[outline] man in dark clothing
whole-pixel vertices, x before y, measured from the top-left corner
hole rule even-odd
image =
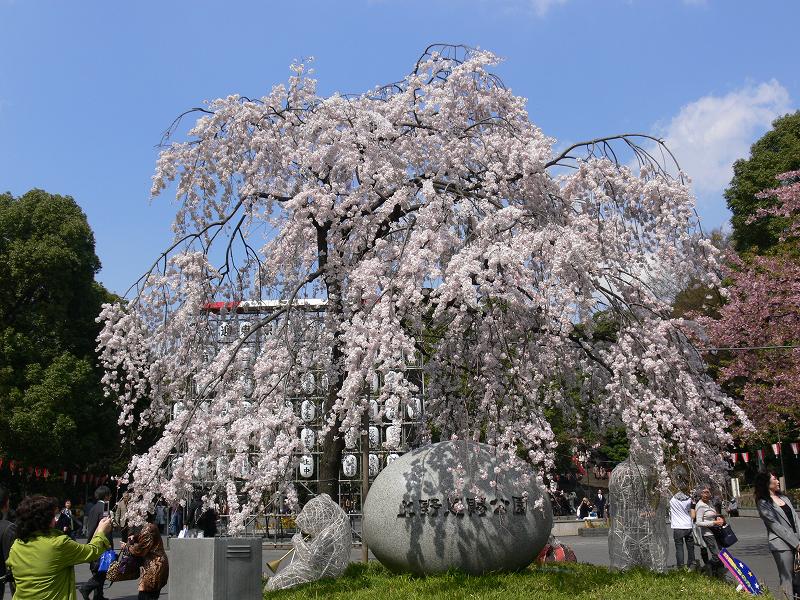
[[[598,489],[596,497],[594,500],[595,505],[598,519],[604,519],[605,513],[606,499],[602,491],[602,489]]]
[[[71,500],[67,499],[56,523],[56,528],[61,531],[74,540],[77,534],[76,527],[76,520],[72,512],[72,507]]]
[[[82,532],[85,537],[87,526],[87,518],[91,511],[94,506],[95,506],[96,502],[93,498],[89,498],[85,504],[83,510],[83,523]],[[90,541],[90,538],[87,538],[87,542]]]
[[[95,492],[95,497],[97,502],[85,516],[87,539],[91,540],[109,504],[111,496],[111,490],[106,486],[99,486]],[[84,600],[89,600],[91,591],[95,591],[94,600],[104,600],[103,589],[106,573],[98,572],[99,561],[95,561],[89,564],[92,576],[88,581],[81,586],[79,586],[79,590]],[[113,549],[113,534],[112,531],[107,535]]]
[[[0,554],[2,554],[2,565],[0,565],[0,573],[3,583],[0,583],[0,600],[4,598],[5,592],[7,571],[5,564],[10,552],[11,546],[16,538],[16,527],[14,523],[5,518],[0,520]],[[0,486],[0,513],[7,516],[10,512],[9,507],[9,496],[8,492],[4,487]],[[13,581],[9,580],[9,590],[14,593]]]
[[[216,536],[217,531],[216,522],[217,518],[217,514],[215,510],[211,508],[203,510],[202,495],[196,492],[194,498],[190,505],[189,510],[188,520],[190,528],[199,529],[203,531],[203,537],[207,538]]]

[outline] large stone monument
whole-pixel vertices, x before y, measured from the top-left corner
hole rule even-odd
[[[662,495],[653,462],[644,451],[625,460],[612,470],[609,482],[609,496],[611,515],[611,524],[608,536],[610,563],[612,568],[622,569],[641,567],[658,572],[666,571],[669,538],[666,520],[667,508],[666,498]]]
[[[426,446],[403,455],[382,471],[371,486],[364,507],[364,537],[374,555],[390,570],[423,575],[455,569],[474,574],[522,569],[534,561],[547,542],[553,525],[552,511],[548,497],[536,482],[533,471],[528,469],[524,472],[495,470],[499,463],[492,448],[484,444],[450,441]],[[456,488],[464,491],[456,495]]]
[[[331,578],[341,576],[349,564],[352,541],[351,529],[348,515],[326,494],[322,494],[308,501],[296,519],[296,523],[300,531],[293,536],[294,556],[291,563],[268,580],[266,589],[273,590],[283,589],[325,578]]]

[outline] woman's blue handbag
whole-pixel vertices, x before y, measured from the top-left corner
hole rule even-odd
[[[117,558],[117,553],[113,549],[109,549],[104,552],[100,557],[97,570],[101,573],[105,573],[108,571],[109,567]]]

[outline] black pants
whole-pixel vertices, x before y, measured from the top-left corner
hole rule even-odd
[[[90,563],[90,568],[92,572],[92,576],[79,588],[81,592],[87,595],[94,591],[94,599],[97,600],[104,597],[103,593],[103,589],[106,577],[106,573],[97,572],[97,562]]]
[[[160,589],[159,591],[151,592],[139,591],[138,593],[137,600],[157,600],[160,595]]]

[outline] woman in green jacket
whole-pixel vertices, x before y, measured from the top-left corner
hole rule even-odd
[[[60,511],[56,499],[39,495],[24,498],[17,510],[17,538],[11,549],[6,563],[13,575],[16,585],[14,600],[77,600],[74,565],[97,560],[110,545],[108,535],[112,528],[112,519],[102,518],[92,539],[87,545],[78,543],[53,528]]]

